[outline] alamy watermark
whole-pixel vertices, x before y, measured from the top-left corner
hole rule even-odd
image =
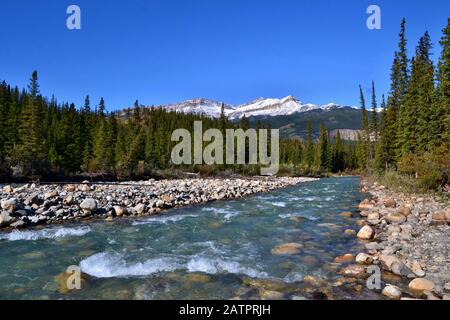
[[[68,5],[66,12],[69,16],[68,16],[66,21],[66,25],[69,30],[80,30],[81,28],[81,10],[79,6],[75,5],[70,5],[69,7]]]
[[[381,8],[377,5],[371,5],[367,8],[366,13],[370,15],[367,19],[366,24],[366,25],[369,30],[380,30],[381,28]]]
[[[66,286],[68,290],[80,290],[81,288],[81,271],[80,267],[75,265],[70,265],[66,270],[66,274],[67,272],[68,276],[66,280]]]
[[[176,165],[188,164],[186,165],[194,164],[199,165],[204,164],[211,165],[215,164],[219,165],[224,164],[240,164],[261,165],[261,175],[275,175],[279,169],[279,129],[274,129],[270,130],[270,144],[268,138],[269,134],[268,129],[249,129],[245,131],[242,129],[225,129],[225,146],[223,133],[218,129],[208,129],[203,133],[202,121],[194,121],[193,142],[190,131],[183,129],[178,129],[172,132],[171,140],[175,142],[180,142],[172,149],[171,156],[171,162]],[[210,142],[204,149],[203,147],[204,142]],[[270,146],[270,155],[269,152],[269,144]]]

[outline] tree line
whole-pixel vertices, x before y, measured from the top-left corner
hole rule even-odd
[[[407,55],[406,22],[403,18],[400,29],[398,49],[395,53],[391,71],[391,80],[390,91],[386,102],[384,95],[379,106],[382,110],[379,117],[376,111],[378,105],[376,96],[374,83],[372,83],[371,115],[371,121],[369,121],[365,98],[361,86],[360,93],[363,129],[358,139],[357,148],[358,166],[360,170],[371,173],[378,173],[393,170],[412,176],[416,179],[419,186],[425,189],[438,189],[448,184],[450,171],[450,28],[450,18],[439,42],[441,51],[437,65],[431,60],[433,46],[428,31],[420,38],[412,58]]]
[[[231,123],[225,116],[223,112],[217,120],[202,115],[184,114],[153,107],[142,107],[137,100],[132,108],[109,113],[103,98],[93,108],[88,95],[82,107],[76,107],[74,103],[58,103],[55,97],[46,98],[41,95],[38,79],[38,73],[33,71],[27,90],[9,86],[5,81],[0,83],[0,175],[3,180],[14,178],[36,179],[75,176],[98,176],[122,179],[149,176],[157,171],[175,169],[170,160],[171,151],[175,143],[171,139],[171,134],[175,129],[184,128],[193,133],[193,121],[202,121],[204,130],[211,128],[218,128],[224,132],[228,128],[241,128],[245,130],[250,127],[248,119],[242,118],[239,123]],[[284,172],[290,174],[318,174],[333,171],[337,172],[356,168],[355,147],[342,141],[339,134],[332,140],[323,126],[318,141],[313,141],[310,123],[308,138],[304,141],[285,139],[280,142],[280,161]],[[186,165],[175,168],[187,171],[206,173],[216,173],[227,170],[233,172],[245,174],[258,174],[260,167],[253,165],[217,165],[211,166]]]

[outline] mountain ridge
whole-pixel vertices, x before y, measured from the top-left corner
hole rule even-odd
[[[222,104],[223,104],[225,115],[231,120],[238,120],[244,117],[263,117],[284,116],[316,110],[322,110],[326,111],[334,109],[345,108],[357,108],[352,106],[340,105],[335,103],[331,103],[324,105],[318,105],[310,103],[304,103],[290,95],[283,98],[259,98],[243,104],[238,105],[234,105],[206,98],[196,98],[187,100],[177,103],[164,104],[154,107],[159,107],[168,110],[177,112],[201,114],[207,116],[216,118],[220,117]]]

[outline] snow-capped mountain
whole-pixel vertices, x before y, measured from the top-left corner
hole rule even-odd
[[[319,106],[314,104],[305,104],[291,95],[281,99],[273,98],[260,98],[245,104],[235,106],[212,100],[200,98],[189,100],[179,103],[164,105],[159,107],[178,112],[201,114],[216,118],[220,116],[222,104],[224,107],[224,114],[231,120],[235,120],[244,117],[262,117],[283,116],[315,110],[322,110],[327,111],[345,107],[334,103],[331,103],[323,106]]]
[[[235,110],[235,107],[212,100],[200,98],[196,98],[179,103],[163,105],[161,107],[169,110],[178,112],[187,113],[203,114],[208,116],[217,118],[220,116],[222,104],[224,105],[224,112],[227,116]]]

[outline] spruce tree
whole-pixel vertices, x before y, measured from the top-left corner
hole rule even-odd
[[[433,145],[435,146],[441,144],[450,151],[450,18],[449,18],[446,26],[443,30],[443,35],[440,41],[440,44],[442,48],[441,54],[438,65],[437,76],[437,85],[436,90],[437,92],[435,113],[433,121]]]
[[[314,148],[313,135],[312,137],[313,132],[312,121],[308,119],[307,130],[307,138],[306,143],[305,158],[306,164],[309,170],[312,166],[314,161]]]
[[[368,114],[366,108],[366,106],[364,94],[361,85],[359,86],[360,94],[360,100],[361,110],[362,124],[363,132],[362,136],[363,144],[363,150],[364,156],[366,159],[365,163],[367,167],[368,166],[370,161],[368,160],[371,158],[370,145],[371,141],[370,134],[370,128]]]
[[[374,138],[374,142],[378,140],[378,129],[379,131],[378,124],[377,102],[376,97],[375,86],[374,81],[372,81],[372,91],[371,110],[371,119],[370,130]]]

